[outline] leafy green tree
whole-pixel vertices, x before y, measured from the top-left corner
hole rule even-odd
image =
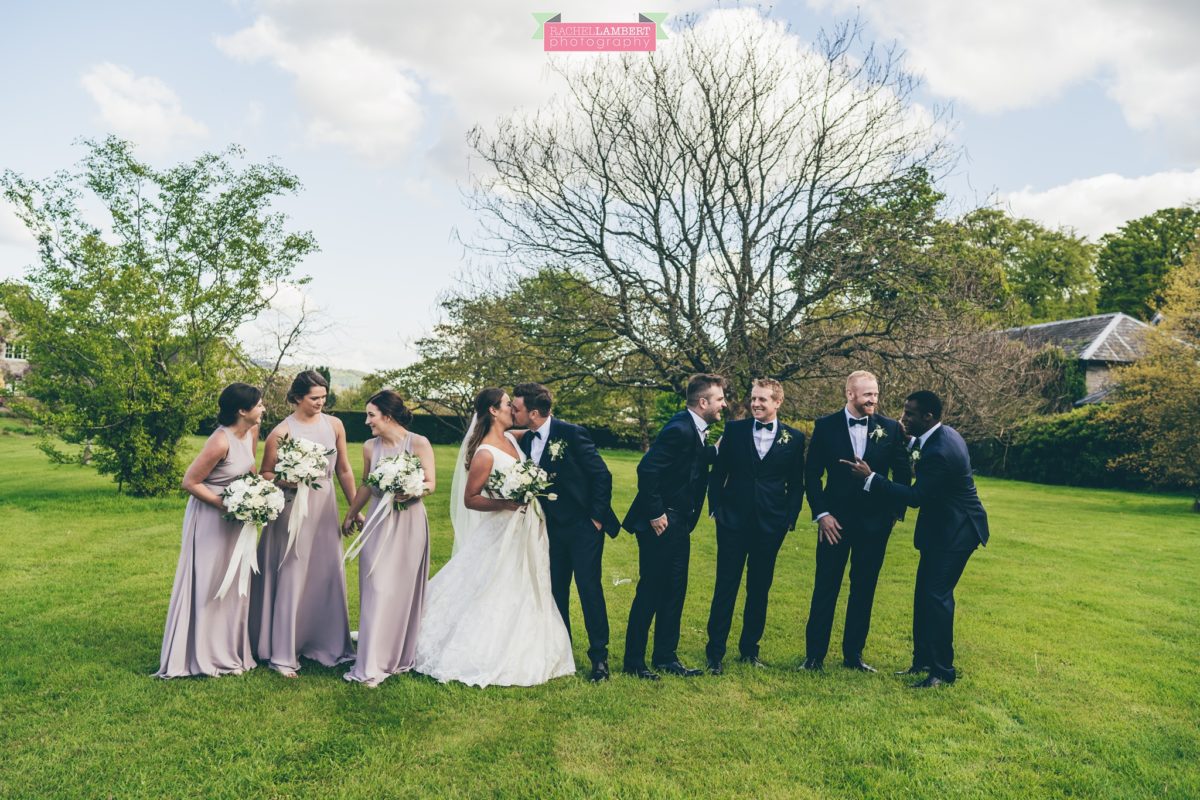
[[[34,367],[25,385],[33,411],[49,431],[69,443],[89,443],[100,471],[114,475],[120,489],[136,495],[158,495],[179,485],[177,454],[179,443],[213,407],[222,382],[251,373],[236,343],[235,330],[267,307],[281,282],[305,283],[292,275],[301,259],[317,247],[310,233],[287,231],[285,215],[271,209],[273,201],[300,188],[296,177],[274,164],[239,165],[241,151],[235,147],[160,171],[136,159],[130,142],[112,138],[85,142],[88,151],[77,169],[38,182],[7,170],[0,179],[3,194],[38,241],[39,262],[30,267],[24,281],[6,283],[0,300],[20,329]],[[103,209],[103,221],[92,222],[89,211]]]
[[[966,215],[960,222],[974,243],[993,252],[1003,268],[1006,290],[1016,303],[1020,321],[1033,323],[1096,314],[1099,287],[1095,274],[1096,247],[1069,229],[1051,230],[1032,220],[1013,217],[998,209],[978,209]]]
[[[1115,401],[1106,408],[1106,420],[1123,431],[1126,440],[1136,443],[1131,453],[1117,458],[1113,466],[1136,472],[1152,483],[1164,487],[1189,489],[1196,495],[1195,510],[1200,511],[1200,430],[1193,420],[1200,419],[1200,250],[1193,248],[1186,260],[1168,276],[1163,289],[1163,322],[1149,333],[1146,355],[1138,361],[1114,371],[1114,379],[1119,387]]]
[[[1101,312],[1119,311],[1144,320],[1150,320],[1164,303],[1164,287],[1171,271],[1180,265],[1193,245],[1200,227],[1200,211],[1196,207],[1163,208],[1147,216],[1127,222],[1114,233],[1107,234],[1101,239],[1097,270],[1100,286],[1099,308]]]

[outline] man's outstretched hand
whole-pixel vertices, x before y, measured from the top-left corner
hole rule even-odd
[[[846,464],[851,468],[851,472],[858,477],[865,479],[871,475],[873,471],[869,464],[861,459],[856,458],[852,461],[843,459],[839,459],[840,463]]]

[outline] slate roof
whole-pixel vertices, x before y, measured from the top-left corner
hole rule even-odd
[[[1127,363],[1135,361],[1143,354],[1145,334],[1150,328],[1148,324],[1120,312],[1104,314],[1007,329],[1005,333],[1015,339],[1021,339],[1034,348],[1050,345],[1059,346],[1065,353],[1081,360],[1114,363]]]

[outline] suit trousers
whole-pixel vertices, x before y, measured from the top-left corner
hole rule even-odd
[[[589,518],[584,518],[561,524],[551,522],[548,526],[550,572],[552,593],[569,634],[571,633],[570,612],[570,590],[573,576],[579,595],[581,608],[589,643],[588,654],[593,663],[608,658],[609,624],[602,584],[602,562],[605,534],[597,529]]]
[[[766,532],[755,526],[739,529],[717,522],[717,559],[714,592],[707,626],[708,638],[706,653],[709,660],[720,661],[725,655],[736,600],[744,569],[746,573],[746,595],[738,653],[744,657],[757,657],[765,625],[769,589],[772,583],[776,559],[787,532]]]
[[[929,669],[930,675],[946,681],[955,681],[956,673],[954,665],[953,628],[955,607],[954,590],[974,550],[950,551],[926,549],[921,551],[914,592],[913,637],[913,666]]]
[[[816,570],[809,617],[806,628],[806,658],[823,660],[827,653],[838,599],[847,561],[850,562],[850,586],[842,645],[843,661],[855,662],[861,658],[869,630],[875,592],[893,523],[870,525],[839,518],[842,528],[840,542],[832,545],[822,540],[819,534],[816,550]]]
[[[639,578],[628,621],[623,665],[626,671],[645,667],[645,654],[651,621],[655,624],[652,664],[676,662],[682,613],[687,587],[691,529],[672,512],[668,512],[668,526],[660,536],[652,531],[637,534],[639,550]]]

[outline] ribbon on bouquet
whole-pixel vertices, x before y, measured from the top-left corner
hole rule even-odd
[[[279,565],[280,569],[292,549],[296,538],[308,514],[310,486],[300,481],[297,486],[288,522],[288,538],[284,553]]]
[[[386,492],[382,496],[374,509],[363,525],[359,533],[346,550],[344,557],[344,562],[349,562],[359,555],[365,545],[378,526],[373,524],[378,520],[380,524],[393,508],[394,492]],[[378,557],[368,570],[368,578],[373,573],[375,566],[378,562]]]
[[[527,546],[524,549],[526,556],[525,560],[531,583],[534,587],[533,598],[538,611],[542,611],[542,593],[550,594],[550,589],[541,585],[536,555],[536,548]],[[538,501],[535,497],[532,502],[518,512],[518,517],[523,518],[531,504],[535,509],[534,513],[539,521],[545,520]],[[545,530],[544,526],[536,523],[533,527],[533,533],[539,533]]]
[[[258,575],[259,571],[256,552],[258,533],[257,523],[245,522],[236,542],[225,575],[214,599],[222,600],[232,585],[235,577],[238,579],[239,596],[247,596],[249,589],[251,572]]]

